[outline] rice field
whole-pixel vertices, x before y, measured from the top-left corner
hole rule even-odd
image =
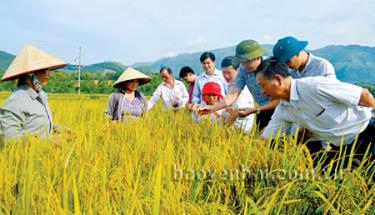
[[[160,104],[152,109],[148,115],[136,121],[130,120],[126,123],[110,122],[103,117],[108,95],[85,95],[62,94],[50,96],[50,105],[56,125],[69,127],[53,137],[53,142],[32,137],[28,137],[4,144],[0,151],[0,214],[375,214],[374,162],[370,165],[364,161],[356,168],[352,170],[338,166],[335,174],[329,175],[320,168],[320,161],[315,167],[306,147],[297,143],[293,138],[288,137],[283,144],[279,143],[277,149],[270,149],[269,144],[261,140],[258,133],[254,130],[249,134],[243,134],[238,130],[211,124],[207,122],[196,124],[191,121],[191,114],[185,111],[175,112],[163,112]],[[2,104],[8,93],[1,93],[0,104]]]

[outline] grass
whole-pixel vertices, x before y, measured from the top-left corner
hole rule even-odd
[[[291,138],[287,138],[282,150],[273,150],[258,138],[259,134],[254,131],[249,134],[244,134],[237,130],[222,127],[204,122],[200,124],[193,124],[189,112],[163,112],[160,104],[151,110],[148,117],[125,123],[117,123],[104,120],[103,116],[108,96],[98,95],[50,95],[50,104],[56,124],[68,126],[73,130],[71,134],[63,130],[58,144],[30,137],[7,143],[0,151],[0,214],[9,214],[177,214],[299,214],[303,213],[332,214],[374,214],[375,189],[373,179],[375,170],[364,162],[358,168],[351,170],[340,167],[338,176],[327,176],[318,166],[314,166],[306,147],[299,145]],[[5,93],[0,95],[0,104],[9,95]]]

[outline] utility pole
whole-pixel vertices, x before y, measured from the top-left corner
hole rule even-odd
[[[81,46],[79,47],[79,51],[78,66],[78,93],[80,96],[80,86],[81,76],[80,78],[81,72]]]

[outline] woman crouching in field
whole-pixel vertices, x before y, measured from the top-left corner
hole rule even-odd
[[[121,75],[118,79],[114,84],[113,87],[117,89],[114,93],[111,94],[109,100],[105,114],[109,118],[112,120],[118,120],[123,121],[126,116],[132,116],[132,118],[136,119],[144,113],[147,112],[147,100],[144,95],[137,91],[138,86],[145,84],[151,81],[151,78],[140,72],[132,68],[128,67]]]
[[[26,134],[39,135],[43,138],[52,133],[53,128],[52,117],[48,103],[47,94],[43,91],[42,87],[46,86],[50,75],[50,71],[65,66],[66,63],[30,45],[26,45],[16,57],[7,70],[1,80],[4,81],[18,79],[18,83],[17,88],[5,102],[0,109],[0,124],[1,128],[0,132],[1,136],[9,139],[26,135]]]

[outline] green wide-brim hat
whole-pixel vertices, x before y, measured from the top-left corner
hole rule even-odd
[[[243,62],[250,61],[259,57],[261,57],[267,55],[267,51],[263,48],[254,40],[245,40],[241,42],[236,46],[235,55],[233,61],[235,63],[239,63]]]

